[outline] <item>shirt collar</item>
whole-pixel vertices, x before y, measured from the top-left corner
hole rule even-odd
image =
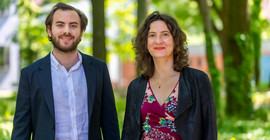
[[[54,68],[58,70],[60,67],[61,66],[62,66],[54,56],[51,50],[50,55],[50,57],[51,63]],[[78,51],[79,61],[73,66],[72,67],[70,70],[71,72],[71,70],[75,70],[79,68],[81,66],[82,62],[82,57],[80,53]]]
[[[80,53],[78,52],[79,61],[73,66],[72,67],[70,70],[75,70],[79,69],[80,65],[81,67],[82,61],[82,57]]]

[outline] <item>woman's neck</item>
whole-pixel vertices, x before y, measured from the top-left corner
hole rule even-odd
[[[153,75],[154,76],[150,78],[151,86],[153,89],[158,90],[166,88],[171,89],[177,82],[179,78],[180,74],[180,72],[175,71],[173,68],[173,62],[172,60],[170,61],[155,61],[155,71]]]
[[[154,80],[155,79],[159,79],[164,80],[168,79],[173,76],[177,74],[178,72],[173,69],[173,59],[155,59],[154,61],[155,71],[153,75]]]

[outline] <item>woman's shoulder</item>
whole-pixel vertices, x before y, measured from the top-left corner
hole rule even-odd
[[[184,67],[186,68],[183,68],[181,72],[183,73],[181,74],[194,76],[196,77],[199,76],[199,77],[205,75],[207,75],[204,71],[197,69],[189,67]]]
[[[146,78],[142,76],[138,76],[138,77],[131,81],[129,85],[129,88],[133,87],[131,88],[138,88],[142,86],[140,85],[143,85],[147,83],[147,79]]]

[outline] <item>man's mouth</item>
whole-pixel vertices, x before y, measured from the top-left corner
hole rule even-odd
[[[73,36],[61,36],[59,37],[65,41],[67,41],[73,39]]]

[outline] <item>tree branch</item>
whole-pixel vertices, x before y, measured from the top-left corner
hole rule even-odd
[[[222,18],[222,12],[221,11],[217,6],[216,2],[213,0],[211,0],[212,3],[212,7],[213,9],[217,14],[220,18],[221,20]]]
[[[221,38],[222,34],[221,32],[223,32],[218,29],[212,19],[211,21],[212,25],[211,23],[212,27],[212,28],[216,35],[220,38]]]

